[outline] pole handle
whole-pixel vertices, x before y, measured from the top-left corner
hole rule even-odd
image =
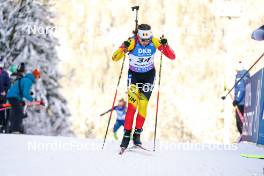
[[[136,10],[136,14],[135,25],[135,30],[133,32],[135,36],[137,35],[138,31],[138,14],[139,6],[135,6],[131,7],[132,9],[132,11]]]
[[[138,11],[139,10],[139,6],[134,6],[130,8],[133,10],[131,11],[137,10]]]

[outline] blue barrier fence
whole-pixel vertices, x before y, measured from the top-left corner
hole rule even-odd
[[[260,70],[249,79],[246,84],[246,88],[244,116],[245,120],[243,127],[243,131],[242,140],[243,141],[255,142],[253,143],[264,145],[264,68]]]

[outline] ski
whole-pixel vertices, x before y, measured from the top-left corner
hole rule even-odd
[[[146,148],[141,145],[134,145],[137,147],[146,151],[150,151],[150,150]]]
[[[150,151],[148,152],[152,151],[146,148],[141,145],[134,145],[128,148],[121,147],[121,149],[118,154],[121,155],[127,150],[128,151],[133,151],[133,149],[140,149],[146,151]]]
[[[244,154],[240,154],[240,156],[248,158],[262,159],[264,159],[264,155],[258,155]]]
[[[121,155],[125,152],[126,148],[122,147],[121,148],[121,149],[118,154]]]
[[[129,148],[129,150],[132,149],[141,149],[146,151],[150,151],[150,150],[146,148],[141,145],[133,145],[133,146]]]

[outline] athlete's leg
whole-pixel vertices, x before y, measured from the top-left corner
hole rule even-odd
[[[152,75],[147,78],[146,77],[145,83],[144,83],[140,93],[138,107],[138,112],[136,120],[136,129],[142,129],[143,126],[146,118],[147,114],[148,103],[152,93],[153,87],[154,89],[155,72],[153,72],[153,75]]]
[[[136,85],[137,81],[136,77],[129,71],[128,76],[128,106],[125,118],[124,127],[124,133],[122,141],[120,147],[125,148],[129,145],[130,137],[131,132],[133,123],[134,115],[137,109],[139,98],[139,91]]]
[[[116,120],[116,121],[113,128],[113,131],[115,134],[122,125],[123,124],[119,121],[121,120]]]
[[[135,84],[131,84],[129,89],[128,90],[128,107],[125,119],[124,129],[127,130],[131,130],[132,128],[134,116],[135,112],[136,112],[139,100],[139,91]]]
[[[138,107],[138,113],[136,119],[136,124],[135,128],[138,129],[142,129],[147,113],[148,101],[149,101],[147,97],[142,93],[140,93],[140,95]]]

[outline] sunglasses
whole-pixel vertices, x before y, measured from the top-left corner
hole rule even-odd
[[[139,39],[143,42],[150,42],[151,39]]]

